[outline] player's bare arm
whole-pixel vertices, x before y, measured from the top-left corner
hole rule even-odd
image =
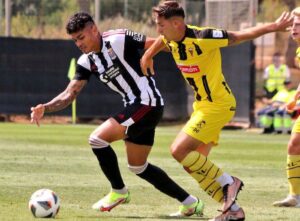
[[[249,28],[246,29],[241,31],[228,31],[228,37],[229,41],[228,45],[232,45],[242,43],[240,42],[251,40],[271,32],[288,31],[288,28],[292,26],[293,19],[292,15],[288,12],[283,12],[279,18],[274,22],[267,24],[262,25]]]
[[[151,48],[151,45],[155,42],[156,38],[147,37],[145,43],[144,50],[147,50],[150,46]]]
[[[53,112],[61,110],[65,108],[70,104],[72,103],[72,102],[77,96],[85,85],[87,81],[85,80],[72,80],[64,91],[56,97],[49,102],[43,105],[45,109],[45,112]]]
[[[54,98],[49,102],[45,104],[40,104],[35,107],[31,107],[31,122],[35,122],[39,127],[39,122],[40,120],[46,112],[53,112],[61,110],[67,107],[75,99],[82,89],[87,82],[86,80],[72,80],[64,91]]]
[[[286,109],[291,112],[292,111],[293,111],[295,107],[300,96],[300,84],[299,84],[296,91],[295,95],[294,95],[292,100],[289,101],[286,105]]]
[[[143,56],[140,61],[141,68],[144,75],[147,76],[148,76],[148,72],[147,71],[149,68],[151,75],[154,75],[153,61],[153,57],[159,52],[162,50],[167,50],[165,43],[163,41],[161,36],[157,38],[156,38],[154,42],[151,42],[151,46],[150,46],[147,48],[146,46],[150,45],[151,40],[149,40],[148,44],[146,39],[145,49],[147,49]]]

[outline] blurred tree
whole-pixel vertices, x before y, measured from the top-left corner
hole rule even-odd
[[[283,0],[284,2],[288,7],[291,12],[296,6],[296,0]]]
[[[89,0],[77,0],[79,6],[79,10],[85,12],[90,13],[90,7],[91,3],[90,5],[91,1]]]
[[[60,1],[34,0],[14,0],[12,6],[12,13],[13,17],[18,15],[22,17],[25,16],[30,18],[31,17],[35,17],[36,19],[36,24],[38,31],[38,37],[41,38],[44,34],[45,30],[44,30],[46,22],[46,20],[48,24],[58,24],[61,22],[59,17],[55,16],[58,11],[62,11],[64,8],[64,1]]]
[[[156,5],[160,1],[158,0],[149,0],[145,1],[135,0],[127,0],[127,6],[124,0],[110,0],[108,1],[102,0],[100,4],[101,10],[100,15],[101,13],[101,18],[102,20],[106,18],[117,17],[115,16],[121,15],[123,18],[126,14],[127,16],[126,20],[127,19],[129,19],[133,21],[140,21],[147,22],[150,18],[151,20],[151,8]]]
[[[257,20],[260,22],[265,22],[274,21],[284,10],[288,10],[287,6],[284,1],[280,0],[259,0],[258,3],[259,3],[258,8],[258,13]]]
[[[128,0],[128,13],[126,13],[130,16],[128,18],[134,21],[140,21],[147,22],[149,18],[150,20],[152,17],[151,15],[152,11],[152,7],[158,4],[159,0],[157,0],[145,1],[141,2],[137,0],[132,1]]]
[[[297,0],[259,0],[259,8],[258,21],[264,22],[267,21],[272,21],[278,17],[284,10],[287,11],[292,11],[296,6]],[[296,43],[294,42],[290,36],[289,36],[287,44],[287,49],[285,53],[285,57],[286,63],[289,67],[295,67],[294,56],[295,58],[295,51],[297,47]]]

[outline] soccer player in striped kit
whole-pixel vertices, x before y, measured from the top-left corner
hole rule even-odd
[[[298,117],[293,127],[292,132],[287,148],[287,164],[286,169],[287,173],[287,177],[289,185],[289,192],[288,196],[284,199],[273,203],[274,206],[283,207],[296,207],[300,208],[300,117]],[[300,67],[300,7],[298,7],[293,10],[292,15],[294,16],[293,23],[291,30],[291,36],[298,46],[296,53],[296,61]],[[292,100],[287,104],[286,109],[289,111],[293,111],[300,96],[300,83]]]
[[[220,48],[239,43],[243,41],[250,40],[269,32],[284,30],[291,25],[292,18],[289,13],[284,13],[276,22],[235,32],[212,28],[193,26],[185,24],[184,20],[185,14],[183,8],[179,5],[177,1],[164,1],[152,10],[158,31],[161,35],[144,54],[141,61],[142,71],[146,76],[148,75],[147,68],[153,75],[153,62],[152,58],[161,50],[166,48],[171,52],[176,63],[187,83],[191,86],[194,91],[195,102],[193,104],[194,111],[182,130],[175,139],[171,147],[172,155],[197,182],[203,190],[215,200],[223,204],[221,214],[212,219],[212,221],[243,221],[245,218],[245,214],[242,208],[237,204],[236,199],[239,192],[244,183],[238,178],[232,176],[225,172],[208,158],[208,156],[213,146],[217,145],[220,133],[225,124],[229,122],[234,115],[236,106],[235,98],[226,81],[222,72],[222,61]]]
[[[118,140],[124,140],[126,149],[129,170],[141,178],[152,184],[156,189],[181,202],[178,212],[170,215],[178,217],[202,214],[204,206],[202,201],[189,194],[172,180],[163,170],[147,161],[148,156],[154,141],[155,129],[162,116],[164,103],[161,95],[155,84],[153,77],[144,76],[140,67],[140,55],[139,50],[147,49],[155,40],[138,33],[124,29],[112,30],[101,34],[89,14],[81,12],[73,15],[69,20],[66,27],[67,32],[72,38],[79,49],[83,52],[82,56],[78,59],[75,77],[69,84],[65,90],[49,102],[31,108],[31,114],[32,122],[38,123],[45,113],[58,111],[65,108],[75,99],[92,75],[112,90],[121,95],[125,106],[123,110],[108,119],[92,132],[89,138],[89,143],[99,162],[101,168],[111,185],[111,192],[94,204],[91,208],[102,211],[109,211],[118,205],[130,202],[130,194],[121,176],[116,155],[110,144]]]

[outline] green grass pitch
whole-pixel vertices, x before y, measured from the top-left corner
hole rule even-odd
[[[110,212],[103,213],[92,210],[91,205],[105,195],[109,190],[108,182],[100,170],[97,162],[88,144],[88,136],[97,125],[43,125],[39,128],[34,125],[24,124],[0,123],[0,221],[18,221],[45,220],[33,218],[28,208],[28,201],[31,194],[39,188],[50,188],[58,194],[61,200],[61,209],[56,219],[61,221],[70,220],[78,221],[125,220],[143,221],[170,220],[166,215],[177,210],[179,203],[175,200],[163,195],[147,183],[128,171],[124,147],[122,142],[114,142],[113,146],[119,158],[119,163],[124,180],[131,192],[132,199],[129,204],[119,206]],[[286,196],[288,188],[285,176],[286,147],[289,137],[288,135],[261,135],[256,132],[238,131],[222,131],[219,147],[214,148],[210,157],[215,163],[231,174],[239,177],[245,182],[245,187],[238,197],[238,202],[244,209],[246,213],[246,220],[255,221],[299,220],[300,209],[290,208],[275,208],[271,206],[272,202]],[[161,167],[175,180],[189,192],[204,200],[206,206],[204,218],[192,217],[187,219],[206,220],[218,214],[217,210],[221,207],[211,199],[199,188],[194,180],[184,172],[180,165],[172,158],[169,152],[169,147],[176,134],[180,130],[180,126],[161,127],[157,128],[155,145],[148,161]]]

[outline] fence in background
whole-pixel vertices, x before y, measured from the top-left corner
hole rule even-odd
[[[78,58],[80,53],[72,41],[68,40],[42,40],[18,38],[0,38],[0,113],[9,114],[29,114],[31,106],[50,100],[65,88],[69,81],[67,75],[70,61],[72,57]],[[235,118],[236,120],[249,122],[251,119],[251,112],[253,109],[253,102],[254,96],[252,92],[254,88],[254,76],[251,68],[253,64],[253,49],[250,42],[236,46],[222,49],[224,74],[237,99],[237,112]],[[166,106],[164,115],[164,119],[179,120],[187,118],[189,114],[191,105],[186,84],[180,74],[169,53],[161,53],[155,58],[156,69],[158,74],[155,77],[158,86],[165,100]],[[79,96],[77,100],[78,114],[79,117],[101,117],[105,118],[112,114],[117,112],[122,106],[121,97],[112,92],[94,78],[91,78],[89,83]],[[61,115],[70,115],[71,107],[58,113]]]
[[[32,105],[49,100],[59,92],[63,90],[68,82],[67,73],[71,57],[78,57],[80,53],[72,41],[66,40],[40,40],[44,39],[67,39],[64,26],[69,16],[77,11],[88,11],[95,17],[96,21],[100,21],[100,27],[102,31],[114,28],[128,28],[152,36],[156,35],[155,26],[151,18],[151,8],[156,5],[160,0],[65,0],[0,0],[0,36],[4,36],[5,24],[5,2],[11,2],[11,35],[18,38],[0,38],[0,113],[11,114],[29,114],[29,109]],[[245,43],[238,46],[222,49],[224,74],[229,84],[237,97],[237,109],[236,120],[251,121],[254,104],[254,72],[253,65],[254,55],[251,43]],[[245,16],[251,16],[250,2],[258,2],[254,0],[180,0],[186,12],[186,22],[195,25],[206,25],[220,27],[215,21],[223,21],[226,14],[226,22],[232,22],[239,27],[244,20]],[[162,53],[157,56],[156,69],[162,73],[155,76],[159,88],[164,96],[166,105],[164,119],[177,120],[187,118],[190,112],[192,97],[182,77],[174,77],[174,75],[180,75],[169,54]],[[79,117],[105,117],[117,111],[122,105],[120,98],[99,83],[93,78],[77,99]],[[62,115],[70,115],[70,108],[58,113]],[[235,7],[237,2],[239,7]],[[233,26],[223,27],[228,28]]]

